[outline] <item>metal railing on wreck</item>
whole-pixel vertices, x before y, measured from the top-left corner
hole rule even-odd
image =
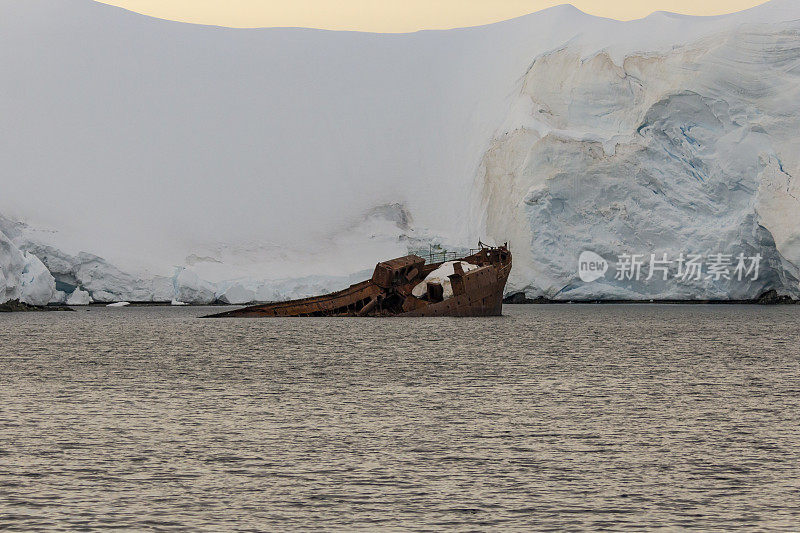
[[[457,260],[462,257],[475,254],[479,252],[481,248],[470,249],[468,253],[461,251],[434,250],[431,244],[426,259],[427,264],[440,263]]]

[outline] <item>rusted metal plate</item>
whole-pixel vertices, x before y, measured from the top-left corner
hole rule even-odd
[[[411,255],[379,263],[376,266],[371,281],[380,287],[387,288],[408,282],[416,276],[425,263],[424,259],[415,255]]]

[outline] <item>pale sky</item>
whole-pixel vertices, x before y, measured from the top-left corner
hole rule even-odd
[[[382,32],[406,32],[424,29],[439,29],[480,25],[509,19],[566,2],[549,0],[102,0],[103,2],[161,18],[206,24],[236,27],[267,27],[282,26]],[[697,15],[714,15],[739,11],[761,4],[765,0],[574,0],[572,4],[586,13],[623,20],[641,18],[655,11],[667,11]]]

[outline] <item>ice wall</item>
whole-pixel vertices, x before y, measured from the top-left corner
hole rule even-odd
[[[0,303],[4,303],[10,300],[17,300],[32,305],[47,305],[55,294],[55,281],[41,261],[34,255],[20,251],[4,233],[0,232]]]
[[[538,56],[522,80],[503,129],[493,140],[479,172],[476,196],[489,236],[510,239],[516,260],[509,289],[557,299],[592,298],[754,298],[770,288],[797,296],[800,260],[800,187],[794,176],[800,175],[800,73],[800,22],[777,24],[746,24],[661,53],[630,53],[617,62],[604,51],[587,58],[579,43]],[[610,259],[624,254],[667,255],[718,253],[764,257],[757,280],[702,279],[698,280],[616,280],[611,276],[587,284],[578,279],[577,258],[586,249]]]

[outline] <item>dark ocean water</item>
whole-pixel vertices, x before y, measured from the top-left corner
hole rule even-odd
[[[197,319],[207,308],[93,308],[74,312],[0,315],[0,529],[82,531],[115,529],[236,531],[394,529],[433,530],[638,530],[665,529],[800,531],[800,306],[505,306],[506,317],[476,319]]]

